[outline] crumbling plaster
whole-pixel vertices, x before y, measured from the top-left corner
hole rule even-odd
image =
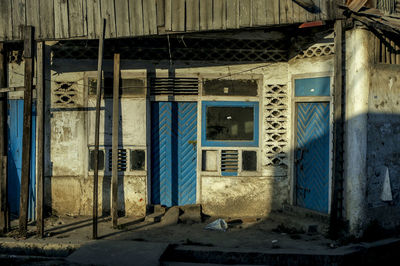
[[[400,70],[400,65],[394,65],[376,64],[371,77],[371,86],[369,92],[368,117],[368,153],[367,158],[368,166],[367,170],[368,178],[368,215],[369,221],[377,220],[384,228],[391,228],[400,226],[400,122],[400,78],[398,74]],[[388,171],[390,180],[392,201],[382,201],[381,197],[386,170]]]

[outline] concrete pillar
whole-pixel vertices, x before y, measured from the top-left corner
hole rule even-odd
[[[370,38],[370,33],[365,29],[355,28],[346,32],[346,81],[345,114],[344,157],[345,209],[346,218],[349,223],[349,229],[350,233],[356,236],[361,236],[366,222],[367,200],[366,196],[367,188],[367,129],[369,88],[371,79],[371,69],[373,62],[372,50]]]

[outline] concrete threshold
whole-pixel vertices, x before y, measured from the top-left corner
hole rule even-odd
[[[400,258],[399,249],[400,251],[400,239],[387,239],[371,243],[360,243],[323,251],[306,250],[284,249],[272,249],[255,251],[237,248],[224,248],[200,246],[192,246],[170,245],[161,257],[160,260],[161,265],[166,265],[170,266],[177,265],[188,265],[205,264],[210,265],[214,264],[225,265],[379,265],[397,265]]]

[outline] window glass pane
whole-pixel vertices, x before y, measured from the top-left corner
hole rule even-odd
[[[242,154],[242,170],[245,171],[256,171],[257,169],[257,156],[256,151],[243,151]]]
[[[207,140],[217,140],[246,141],[253,140],[254,132],[254,107],[222,107],[208,106],[206,112],[206,136]]]
[[[257,88],[258,88],[256,80],[205,80],[203,84],[203,95],[216,95],[221,96],[225,95],[232,96],[257,96]]]
[[[145,170],[145,151],[143,150],[131,150],[130,158],[131,164],[131,170]]]

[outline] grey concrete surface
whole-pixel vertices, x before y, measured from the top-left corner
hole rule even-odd
[[[86,244],[66,258],[67,262],[82,264],[107,265],[120,265],[153,266],[159,265],[159,259],[167,247],[168,243],[149,243],[134,241],[122,241],[98,240]]]

